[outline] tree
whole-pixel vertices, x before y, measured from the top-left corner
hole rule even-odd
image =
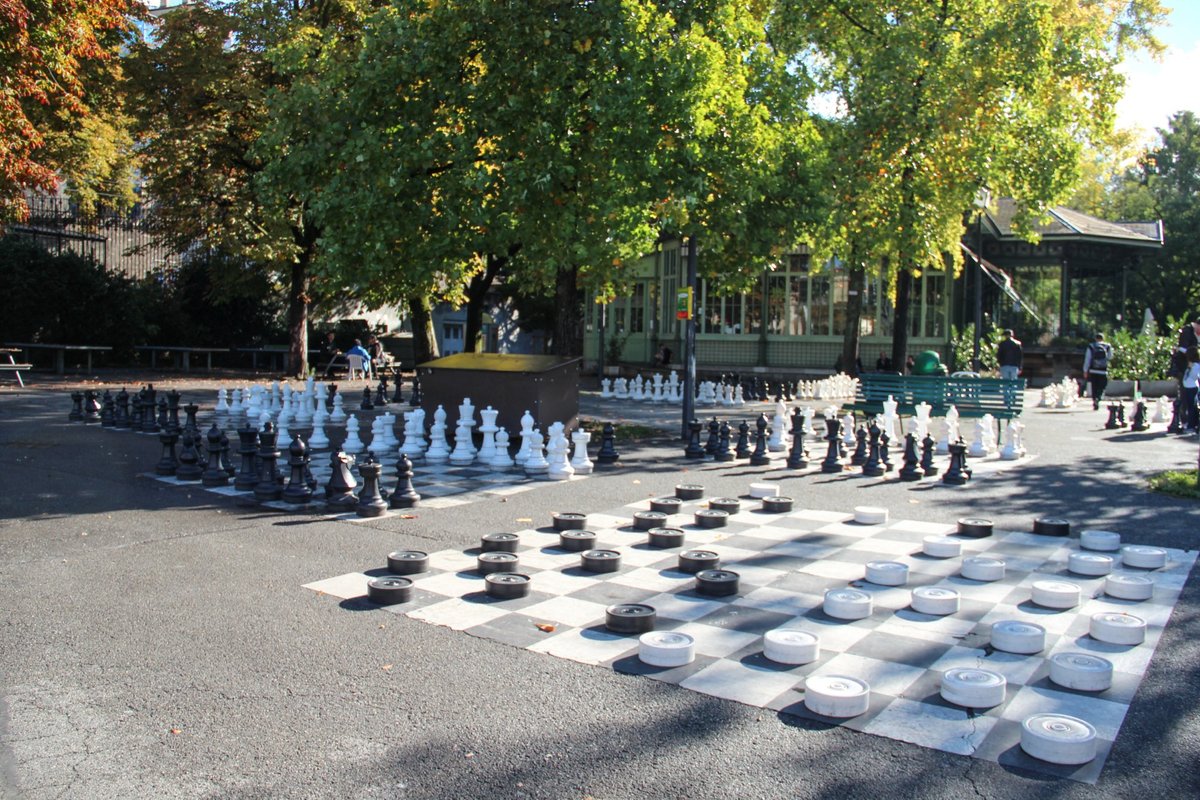
[[[100,192],[116,193],[119,200],[130,198],[128,184],[129,149],[113,87],[119,83],[120,67],[117,55],[133,31],[131,18],[145,13],[141,6],[128,0],[58,0],[54,3],[25,0],[0,1],[0,222],[22,218],[29,212],[22,193],[28,189],[54,190],[64,175],[86,205]]]
[[[798,62],[838,101],[840,113],[829,122],[831,213],[816,244],[817,262],[834,255],[888,276],[895,298],[892,362],[905,363],[909,329],[909,298],[913,277],[928,268],[961,267],[960,240],[980,187],[1017,200],[1022,210],[1016,224],[1028,230],[1044,209],[1066,197],[1077,180],[1080,148],[1106,135],[1122,83],[1116,68],[1129,48],[1156,45],[1148,31],[1164,14],[1156,0],[1080,4],[1074,0],[940,0],[936,2],[864,0],[780,0],[774,26],[779,39],[796,53]]]

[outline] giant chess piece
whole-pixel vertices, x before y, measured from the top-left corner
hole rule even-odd
[[[684,451],[685,458],[693,460],[701,460],[705,458],[705,449],[701,442],[701,432],[703,425],[698,419],[693,418],[688,424],[688,442]]]
[[[734,460],[734,455],[731,449],[731,434],[730,427],[727,421],[721,421],[719,429],[718,445],[715,454],[715,460],[722,463]]]
[[[917,437],[911,432],[905,436],[905,448],[903,454],[903,465],[898,475],[902,481],[918,481],[925,477],[921,469],[917,452]]]
[[[141,432],[142,428],[144,414],[142,408],[144,400],[144,390],[140,390],[131,397],[130,408],[131,408],[129,430],[136,432]],[[80,407],[80,421],[82,421],[82,404]],[[81,401],[82,403],[82,394],[80,394]]]
[[[159,435],[159,439],[162,446],[162,455],[155,468],[156,475],[169,476],[175,475],[179,464],[175,450],[175,446],[179,438],[179,434],[169,430],[162,430]]]
[[[257,462],[258,431],[248,423],[243,427],[238,429],[239,443],[240,467],[234,481],[234,488],[240,491],[251,491],[257,486],[259,470]]]
[[[185,414],[184,430],[190,430],[195,436],[200,433],[197,421],[198,406],[195,404],[188,404],[183,407]]]
[[[157,433],[158,427],[155,416],[157,408],[157,392],[152,384],[148,384],[144,390],[143,407],[142,405],[143,418],[141,431],[145,433]],[[197,427],[193,432],[198,438],[201,433]]]
[[[506,428],[500,427],[496,434],[495,452],[488,464],[492,469],[503,471],[510,469],[514,466],[514,461],[509,452],[510,440]],[[579,445],[577,439],[576,452],[577,457],[579,452]],[[591,462],[588,462],[588,471],[591,472]],[[586,445],[583,451],[586,459]]]
[[[410,406],[414,408],[421,406],[423,400],[422,396],[419,376],[414,375],[412,389],[410,393]]]
[[[356,415],[351,414],[347,420],[346,425],[346,436],[343,443],[342,448],[346,453],[353,455],[364,452],[365,446],[359,435],[360,426]]]
[[[1109,417],[1104,426],[1105,429],[1112,430],[1122,427],[1121,423],[1118,418],[1118,411],[1124,409],[1121,405],[1116,403],[1108,404]]]
[[[102,427],[107,428],[114,427],[115,421],[115,401],[110,390],[105,389],[101,405],[100,421]]]
[[[571,461],[571,465],[577,475],[585,475],[593,472],[594,466],[588,455],[587,447],[591,437],[590,433],[581,428],[571,433],[571,439],[574,445],[574,450]],[[507,436],[502,428],[500,434],[504,434],[503,443],[504,456],[507,457]],[[499,433],[497,439],[497,449],[499,454],[502,446]]]
[[[1184,400],[1181,392],[1171,404],[1172,414],[1170,421],[1166,429],[1167,433],[1181,433],[1185,432],[1185,425],[1187,417],[1187,412],[1183,410]]]
[[[363,487],[359,494],[355,510],[357,515],[361,517],[377,517],[382,515],[388,507],[379,489],[379,480],[382,467],[374,458],[372,453],[368,452],[364,461],[359,464],[359,472],[363,480]]]
[[[868,456],[863,466],[862,472],[863,476],[876,477],[884,475],[886,470],[881,459],[881,441],[883,433],[876,419],[870,423],[868,430],[869,443],[868,448]]]
[[[885,430],[880,434],[879,457],[885,473],[891,471],[893,465],[891,461],[889,448],[890,446],[891,438]]]
[[[180,421],[179,414],[182,400],[182,396],[177,390],[172,390],[166,394],[167,404],[167,427],[177,433],[182,432],[182,425]]]
[[[475,452],[471,442],[471,422],[464,418],[460,417],[455,432],[455,443],[453,451],[449,454],[449,460],[452,465],[459,466],[468,466],[475,460]]]
[[[227,477],[227,481],[226,485],[236,477],[236,469],[230,458],[230,442],[226,433],[222,429],[220,440],[220,457],[219,462]]]
[[[84,394],[83,417],[83,421],[88,424],[100,422],[101,418],[101,407],[99,401],[99,396],[97,392],[93,390],[86,390]],[[157,433],[159,428],[155,427],[145,432]],[[153,420],[153,413],[150,418]]]
[[[852,466],[861,466],[865,464],[868,459],[868,433],[865,427],[859,426],[855,432],[855,449],[851,455],[850,462]]]
[[[768,424],[766,414],[761,412],[755,423],[756,427],[754,449],[749,462],[751,466],[766,466],[770,464],[767,448],[767,432]]]
[[[373,410],[375,406],[373,405],[370,385],[364,387],[363,391],[362,400],[360,404],[360,410],[366,411]]]
[[[405,509],[415,507],[420,500],[420,496],[415,490],[412,483],[413,469],[412,461],[402,452],[396,464],[397,480],[395,488],[391,494],[388,503],[391,509]]]
[[[208,457],[207,468],[203,470],[201,477],[202,484],[207,487],[227,486],[230,479],[221,462],[221,431],[214,421],[206,436],[208,444],[207,451]]]
[[[787,430],[787,408],[780,395],[776,401],[770,436],[767,443],[768,452],[783,452],[788,449]]]
[[[842,453],[842,445],[840,433],[841,421],[837,418],[836,413],[826,417],[826,427],[827,453],[821,467],[823,473],[832,474],[841,472],[843,468],[841,461]]]
[[[386,376],[381,376],[377,388],[374,405],[386,407],[389,403],[388,390],[388,382]]]
[[[744,420],[738,424],[738,435],[734,454],[737,459],[747,459],[751,456],[751,451],[749,443],[749,424]]]
[[[1118,425],[1123,428],[1126,427],[1125,407],[1123,402],[1118,401],[1117,405],[1118,409],[1117,413],[1118,417]]]
[[[705,457],[715,459],[719,444],[719,423],[717,418],[713,417],[707,424],[707,429],[708,435],[704,450]]]
[[[287,485],[282,494],[282,499],[286,502],[293,505],[306,505],[312,500],[312,489],[309,484],[307,475],[308,449],[303,439],[298,435],[292,438],[288,448],[289,479]]]
[[[357,505],[358,500],[353,491],[358,485],[351,469],[355,460],[341,450],[332,451],[330,460],[331,476],[325,487],[326,506],[348,510]]]
[[[544,443],[544,436],[535,428],[529,432],[529,441],[530,445],[527,458],[521,465],[528,477],[535,479],[545,479],[549,469],[549,463],[546,458],[543,447]]]
[[[800,408],[795,408],[792,415],[791,448],[785,464],[791,469],[802,469],[807,468],[809,464],[804,444],[804,418]]]
[[[425,461],[429,464],[443,464],[447,462],[450,454],[450,450],[446,435],[446,423],[447,415],[442,405],[438,405],[433,416],[434,421],[430,431],[430,444],[425,453]]]
[[[922,455],[920,464],[925,477],[933,477],[937,476],[940,470],[934,463],[934,455],[936,443],[931,434],[927,431],[922,441]]]
[[[575,473],[570,464],[568,456],[569,444],[563,423],[555,422],[549,428],[549,437],[547,451],[548,469],[545,477],[551,480],[567,480]]]
[[[621,457],[615,447],[615,427],[610,423],[605,423],[602,429],[601,442],[600,448],[595,461],[600,465],[607,466],[617,463],[615,462]]]
[[[950,445],[950,462],[942,478],[943,482],[952,485],[962,485],[968,482],[972,475],[972,471],[967,465],[967,445],[960,439],[959,441]]]
[[[481,419],[479,431],[482,436],[482,442],[477,456],[482,463],[489,463],[495,455],[496,449],[495,436],[498,429],[496,421],[499,411],[489,406],[479,412]]]
[[[1147,411],[1145,403],[1139,399],[1135,405],[1134,411],[1130,425],[1130,431],[1139,432],[1147,430],[1149,426],[1147,422]]]
[[[83,403],[84,396],[82,392],[72,392],[70,395],[72,402],[72,408],[68,416],[69,421],[76,422],[82,422],[84,418]]]
[[[276,445],[277,441],[277,432],[273,423],[267,421],[259,434],[259,449],[258,453],[259,479],[254,488],[254,497],[261,502],[278,501],[282,495],[281,477],[277,468],[278,459],[281,454]]]
[[[403,380],[399,372],[397,371],[394,378],[394,382],[395,386],[391,401],[392,404],[402,404],[404,400],[402,389]]]
[[[182,444],[178,459],[179,463],[175,473],[177,479],[183,481],[200,481],[204,470],[200,463],[200,456],[196,448],[195,436],[193,432],[185,430],[182,435]]]
[[[130,426],[129,409],[129,395],[123,386],[116,396],[115,405],[114,427],[118,429],[128,429]]]
[[[158,411],[156,421],[156,431],[169,427],[168,404],[165,398],[160,397],[157,402]]]

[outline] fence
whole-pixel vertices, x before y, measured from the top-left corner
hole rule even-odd
[[[167,247],[155,244],[150,235],[147,221],[140,203],[127,213],[107,209],[98,209],[95,214],[85,215],[62,197],[33,197],[29,199],[30,215],[25,222],[8,226],[8,234],[32,238],[49,250],[56,253],[73,252],[92,259],[109,271],[122,273],[136,279],[145,277],[153,272],[172,269],[180,264],[180,255]]]

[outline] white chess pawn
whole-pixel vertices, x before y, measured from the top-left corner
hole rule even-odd
[[[401,442],[395,433],[395,425],[397,418],[394,413],[388,412],[383,415],[383,430],[388,449],[390,453],[398,454]]]
[[[475,460],[475,452],[471,443],[471,424],[467,419],[460,417],[455,432],[455,446],[449,457],[450,463],[457,466],[464,466],[469,465]]]
[[[334,424],[341,424],[347,421],[347,415],[344,409],[343,395],[339,392],[334,394],[333,399],[334,408],[329,417],[329,421]]]
[[[741,384],[737,384],[734,388],[733,395],[733,405],[736,407],[741,407],[745,405],[744,392],[743,388]]]
[[[290,415],[286,414],[281,410],[276,424],[277,438],[277,442],[286,442],[290,444],[292,436],[289,430],[289,425],[291,421]]]
[[[495,444],[494,453],[488,463],[491,468],[498,470],[508,470],[514,466],[514,461],[509,455],[509,449],[510,439],[505,427],[500,427],[495,436]]]
[[[323,424],[329,420],[329,412],[327,407],[328,393],[328,387],[324,382],[316,386],[315,390],[314,411],[313,415],[314,425],[318,419]]]
[[[324,430],[324,421],[314,417],[312,433],[309,438],[308,445],[311,450],[325,450],[330,446],[330,442]]]
[[[446,412],[440,404],[435,411],[433,424],[430,431],[430,444],[425,454],[426,462],[432,464],[443,464],[448,461],[450,450],[446,435]]]
[[[1011,419],[1006,426],[1006,432],[1005,443],[1000,452],[1000,458],[1003,460],[1015,460],[1020,458],[1023,454],[1023,449],[1020,442],[1020,429],[1023,427],[1019,421],[1015,419]]]
[[[577,429],[570,435],[574,445],[574,452],[570,463],[576,474],[584,475],[589,474],[593,471],[594,465],[588,456],[587,447],[591,437],[590,433],[581,429]]]
[[[311,396],[306,388],[304,391],[294,394],[292,400],[293,400],[294,418],[297,424],[301,427],[307,427],[311,422],[313,415]]]
[[[522,466],[528,476],[535,478],[544,478],[549,468],[543,449],[543,436],[534,428],[529,435],[530,448],[528,456]]]
[[[214,412],[219,420],[225,420],[229,413],[229,407],[227,397],[227,390],[221,386],[217,391],[217,400]]]
[[[364,452],[365,446],[359,436],[359,430],[360,424],[355,414],[351,414],[346,421],[346,429],[347,435],[341,449],[348,454],[355,455]]]

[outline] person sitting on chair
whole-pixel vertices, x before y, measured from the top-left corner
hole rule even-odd
[[[362,346],[361,340],[355,338],[354,345],[345,352],[345,356],[357,356],[362,359],[363,367],[363,374],[364,378],[370,378],[372,365],[370,353]]]
[[[382,344],[375,335],[369,335],[368,342],[366,348],[370,355],[371,368],[374,373],[381,374],[386,362],[386,355]]]
[[[319,356],[320,360],[325,363],[324,376],[330,378],[334,365],[338,362],[341,352],[335,343],[335,335],[333,331],[329,331],[326,335],[325,341],[321,344]]]
[[[665,367],[669,365],[671,361],[672,353],[671,349],[664,344],[661,344],[655,356],[655,365]]]

